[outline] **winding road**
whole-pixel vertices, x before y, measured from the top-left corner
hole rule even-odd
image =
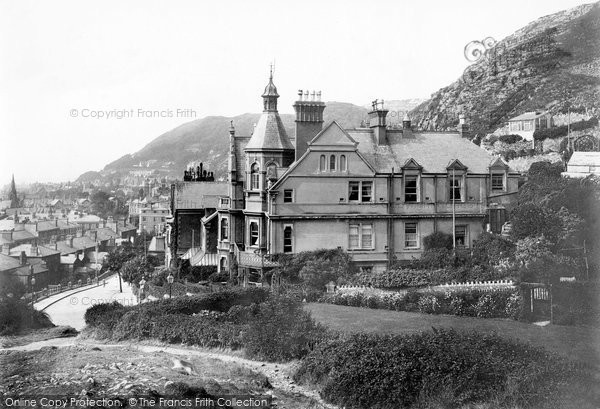
[[[123,282],[122,286],[123,292],[121,293],[119,289],[119,279],[117,274],[107,278],[105,285],[84,288],[80,288],[57,294],[34,304],[35,309],[45,311],[55,325],[67,325],[72,327],[79,331],[85,327],[84,315],[87,309],[96,304],[117,301],[124,305],[133,305],[137,303],[137,299],[128,283]]]

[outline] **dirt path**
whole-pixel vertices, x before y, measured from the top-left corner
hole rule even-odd
[[[314,408],[339,409],[337,406],[326,403],[322,400],[317,392],[297,384],[293,381],[292,376],[296,363],[274,363],[250,360],[233,354],[189,347],[181,347],[164,344],[124,343],[111,344],[95,342],[78,338],[56,338],[4,349],[19,351],[35,351],[45,347],[63,347],[80,345],[90,348],[96,347],[104,349],[112,348],[137,350],[146,353],[157,353],[161,352],[189,359],[192,357],[216,359],[225,363],[234,363],[266,376],[274,389],[280,390],[291,394],[307,396],[319,405]]]

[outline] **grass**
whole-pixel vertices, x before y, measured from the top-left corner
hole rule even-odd
[[[509,338],[517,339],[562,355],[568,358],[595,366],[600,369],[600,330],[595,328],[551,325],[543,327],[506,319],[488,319],[442,315],[425,314],[397,311],[381,310],[316,303],[311,303],[304,306],[316,320],[334,330],[350,333],[369,332],[391,334],[400,334],[428,330],[432,328],[453,328],[459,330],[474,330],[482,332],[495,332],[502,336]]]

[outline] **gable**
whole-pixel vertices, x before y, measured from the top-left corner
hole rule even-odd
[[[497,157],[497,158],[493,160],[489,167],[491,168],[489,169],[501,169],[503,170],[508,169],[508,165],[505,163],[501,157]]]
[[[402,168],[402,169],[409,170],[421,170],[422,168],[422,166],[417,163],[413,158],[411,158],[407,160]]]
[[[447,167],[447,170],[459,170],[463,171],[467,170],[467,168],[460,160],[456,159],[455,159],[451,161]]]
[[[329,147],[333,146],[338,147],[350,147],[354,148],[356,146],[356,142],[347,134],[335,120],[329,124],[310,141],[308,146],[315,148],[325,146]]]

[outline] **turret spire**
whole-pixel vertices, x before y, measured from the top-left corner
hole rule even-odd
[[[264,92],[262,96],[263,97],[264,111],[277,111],[277,100],[279,96],[277,89],[273,82],[273,77],[274,67],[272,63],[270,66],[269,82],[265,88]]]

